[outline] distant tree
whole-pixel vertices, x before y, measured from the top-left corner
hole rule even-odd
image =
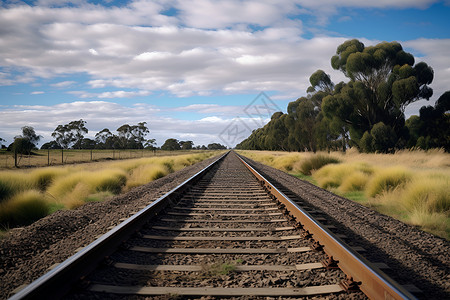
[[[82,141],[84,137],[85,136],[83,135],[88,133],[88,129],[84,126],[87,122],[81,119],[77,121],[72,121],[68,124],[68,128],[73,134],[73,135],[74,148],[83,149],[81,148],[82,144],[81,141]]]
[[[156,150],[156,140],[154,139],[149,139],[145,141],[144,147],[147,149],[152,150]]]
[[[4,147],[3,141],[4,142],[5,142],[7,141],[2,138],[0,138],[0,145],[3,149]]]
[[[208,144],[207,149],[210,150],[216,150],[227,149],[227,147],[218,143],[210,143],[212,144]]]
[[[42,137],[42,136],[36,134],[34,128],[30,126],[25,126],[21,128],[22,130],[22,137],[30,141],[36,148],[37,144]]]
[[[168,138],[161,147],[161,150],[172,151],[176,150],[180,150],[181,148],[181,147],[178,140],[173,138]]]
[[[144,148],[145,136],[150,132],[147,126],[145,125],[148,123],[144,122],[141,122],[136,125],[134,125],[131,127],[131,131],[133,138],[134,141],[137,146],[137,148]]]
[[[41,138],[41,136],[36,134],[34,128],[30,126],[25,126],[21,128],[22,130],[22,135],[17,136],[14,138],[14,142],[11,145],[11,150],[15,152],[15,153],[24,154],[31,154],[31,151],[36,148],[38,142]]]
[[[116,130],[118,133],[118,137],[119,147],[123,149],[129,148],[130,149],[140,149],[144,148],[145,137],[149,132],[145,122],[141,122],[136,125],[125,124],[121,126]]]
[[[73,148],[78,149],[95,149],[97,144],[96,141],[88,138],[83,138],[83,139],[76,142],[73,146]]]
[[[74,142],[74,138],[73,133],[67,124],[65,125],[58,125],[54,131],[51,135],[55,138],[55,141],[60,145],[61,149],[68,149],[70,145]]]
[[[98,149],[105,149],[112,148],[112,146],[110,147],[107,146],[107,141],[113,137],[113,135],[109,129],[108,128],[104,128],[95,135],[96,147]]]
[[[61,145],[55,141],[49,141],[51,142],[44,143],[41,147],[41,149],[62,149]]]
[[[30,142],[31,141],[27,139],[20,136],[16,136],[18,137],[15,137],[14,142],[8,147],[10,151],[14,152],[14,153],[27,155],[31,154],[31,151],[35,148],[34,144]]]
[[[179,143],[180,145],[182,150],[188,150],[192,149],[193,145],[193,142],[191,141],[180,141]]]
[[[116,129],[116,130],[118,133],[118,137],[119,145],[121,149],[126,149],[129,141],[131,139],[132,135],[132,128],[129,124],[125,124]]]

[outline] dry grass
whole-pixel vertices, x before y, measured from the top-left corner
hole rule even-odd
[[[87,202],[101,201],[113,195],[151,181],[220,153],[216,151],[198,152],[168,157],[155,157],[96,163],[44,168],[29,170],[4,171],[0,172],[0,225],[6,227],[24,223],[27,215],[30,220],[35,220],[37,216],[42,216],[43,207],[46,207],[44,215],[59,209],[72,209],[80,206]]]
[[[395,189],[400,186],[404,185],[412,179],[412,173],[403,167],[399,167],[379,168],[373,175],[368,183],[366,187],[366,192],[369,197],[375,197],[380,194],[384,192],[388,192]]]
[[[358,202],[403,221],[420,227],[425,230],[450,240],[450,154],[446,153],[441,149],[425,151],[420,150],[414,151],[403,150],[392,154],[363,154],[354,149],[351,149],[345,153],[334,152],[330,155],[339,159],[343,163],[326,165],[312,172],[312,176],[319,186],[342,195],[354,193],[358,193]],[[298,175],[301,171],[300,165],[316,156],[311,153],[295,153],[260,151],[239,151],[244,155],[273,167]],[[289,165],[276,164],[276,160],[281,161],[283,156],[290,157],[283,161],[289,161]],[[297,160],[291,159],[296,156]]]
[[[35,190],[30,190],[15,194],[12,198],[0,204],[0,225],[4,228],[27,225],[47,215],[49,210],[49,206],[44,194],[41,193]]]

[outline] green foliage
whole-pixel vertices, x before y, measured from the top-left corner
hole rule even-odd
[[[450,91],[448,91],[439,97],[434,107],[430,106],[423,106],[420,110],[420,116],[413,116],[407,120],[406,125],[408,127],[410,135],[408,142],[408,147],[415,147],[426,150],[432,148],[444,148],[448,153],[450,150],[450,115],[448,112],[450,109]]]
[[[0,204],[0,225],[4,227],[12,227],[28,225],[41,218],[47,215],[49,210],[49,207],[44,195],[37,191],[30,190],[16,195],[6,202]]]
[[[173,138],[168,138],[161,147],[162,150],[171,151],[177,150],[181,150],[181,147],[178,140]]]
[[[312,170],[317,170],[324,166],[328,164],[336,164],[340,162],[339,160],[333,157],[319,154],[304,160],[301,164],[301,169],[302,173],[306,175],[311,175]]]

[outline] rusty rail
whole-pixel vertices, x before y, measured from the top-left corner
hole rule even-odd
[[[349,280],[342,284],[349,286],[356,283],[362,291],[371,299],[417,299],[414,296],[354,250],[318,222],[307,212],[300,207],[280,191],[242,158],[238,155],[239,158],[256,177],[262,184],[287,210],[307,232],[312,235],[313,239],[321,245],[324,251],[329,257],[330,261],[336,262],[339,268],[348,276]]]

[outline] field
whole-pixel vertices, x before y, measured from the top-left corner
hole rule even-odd
[[[189,153],[193,152],[188,150],[174,151],[165,151],[159,150],[155,151],[138,149],[124,150],[78,150],[70,149],[68,150],[33,150],[33,155],[18,155],[17,160],[17,164],[19,168],[38,167],[60,165],[65,164],[69,164],[107,160],[140,158],[145,157],[164,156],[177,155]],[[14,154],[0,149],[0,169],[10,169],[15,168],[15,163]],[[201,149],[198,153],[202,153]]]
[[[57,210],[64,209],[74,209],[87,202],[102,201],[112,196],[129,190],[134,187],[142,185],[217,154],[221,151],[193,151],[187,152],[175,151],[170,155],[147,157],[134,159],[118,160],[37,168],[6,170],[0,171],[0,230],[6,230],[10,228],[29,224]]]
[[[407,223],[418,226],[423,230],[427,231],[450,240],[450,155],[441,150],[417,151],[400,151],[393,154],[365,154],[352,149],[346,152],[319,153],[315,154],[311,153],[256,151],[238,151],[243,155],[291,174],[326,189]]]

